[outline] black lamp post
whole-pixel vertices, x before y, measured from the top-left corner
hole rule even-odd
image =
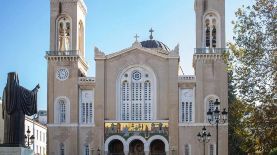
[[[205,144],[209,142],[210,140],[211,134],[209,132],[207,133],[205,126],[202,128],[202,133],[199,132],[197,136],[198,137],[198,141],[201,143],[203,143],[204,153],[204,155],[205,155]]]
[[[31,146],[34,142],[34,138],[35,139],[34,135],[30,135],[30,131],[31,132],[29,129],[29,125],[28,128],[26,132],[27,132],[27,135],[25,135],[25,143],[27,144],[24,144],[28,147],[26,148],[30,148],[30,144]]]
[[[217,98],[215,102],[214,101],[214,105],[216,108],[212,111],[210,108],[209,111],[207,113],[208,120],[210,124],[215,125],[216,125],[216,155],[218,155],[218,147],[219,149],[218,144],[218,124],[224,124],[227,120],[227,116],[228,112],[227,112],[225,107],[222,112],[219,110],[218,106],[219,107],[220,103]],[[220,115],[220,111],[221,113]]]

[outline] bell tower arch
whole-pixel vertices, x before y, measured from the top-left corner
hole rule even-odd
[[[196,47],[199,48],[224,48],[225,46],[225,0],[195,0],[195,4],[196,24]]]
[[[85,21],[85,17],[87,13],[87,8],[83,0],[51,0],[50,3],[50,9],[51,7],[50,14],[50,51],[67,51],[74,50],[78,51],[80,56],[84,57],[85,55]]]

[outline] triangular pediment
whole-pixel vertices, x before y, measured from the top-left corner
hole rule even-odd
[[[97,48],[95,48],[95,59],[110,59],[129,53],[135,51],[143,52],[155,56],[166,59],[169,58],[179,58],[179,47],[177,52],[176,49],[176,47],[174,50],[169,52],[159,49],[154,49],[146,48],[141,46],[140,43],[136,42],[130,47],[116,52],[106,55]]]

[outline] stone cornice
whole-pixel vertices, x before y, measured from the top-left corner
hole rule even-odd
[[[73,56],[52,56],[46,55],[45,58],[46,59],[49,61],[77,61],[75,62],[79,61],[87,72],[88,69],[88,65],[84,60],[83,58],[77,55]]]
[[[219,53],[204,53],[200,54],[194,54],[193,57],[193,67],[195,67],[195,63],[198,61],[204,62],[215,61],[223,61],[223,54]]]

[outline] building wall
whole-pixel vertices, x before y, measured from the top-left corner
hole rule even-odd
[[[34,150],[35,155],[46,155],[47,145],[47,140],[46,142],[47,134],[47,127],[39,123],[40,122],[33,121],[31,117],[25,116],[25,133],[27,134],[28,127],[29,127],[30,133],[30,135],[34,135],[35,136],[34,143],[29,147],[33,150]],[[0,122],[0,144],[4,143],[3,142],[4,136],[4,121],[1,115]],[[0,99],[0,111],[2,114],[2,102]]]
[[[29,147],[34,150],[35,155],[46,155],[47,145],[47,127],[43,125],[36,121],[33,121],[32,118],[26,116],[25,119],[25,134],[27,131],[29,126],[30,134],[35,136],[34,143]]]
[[[0,120],[0,144],[2,144],[4,139],[4,120],[2,116],[2,101],[0,97],[0,111],[1,115]]]

